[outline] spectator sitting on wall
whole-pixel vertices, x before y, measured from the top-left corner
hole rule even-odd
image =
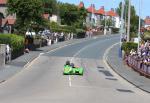
[[[28,49],[29,42],[27,37],[25,40],[25,48],[24,52],[27,53],[29,53],[29,47]]]
[[[11,49],[8,43],[6,46],[6,62],[10,61],[11,59]]]
[[[132,56],[136,54],[136,52],[133,48],[130,52],[131,57]]]

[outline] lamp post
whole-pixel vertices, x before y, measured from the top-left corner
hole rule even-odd
[[[121,15],[121,22],[120,35],[121,33],[120,38],[120,48],[122,44],[123,31],[124,32],[123,30],[124,28],[124,18],[123,20],[124,14],[124,0],[122,0],[122,4]]]
[[[104,35],[108,34],[107,33],[106,24],[107,26],[106,22],[106,18],[107,20],[106,15],[106,6],[105,9],[105,15],[104,13],[105,17],[104,20],[105,18],[104,23],[105,21],[104,28]]]
[[[131,41],[130,40],[130,23],[131,11],[131,0],[129,0],[128,11],[128,21],[127,34],[127,42]]]
[[[124,0],[122,0],[122,4],[121,15],[121,21],[120,34],[120,44],[119,53],[119,57],[122,57],[122,48],[121,50],[122,42],[122,38],[123,34],[124,30],[123,32],[124,26],[124,22],[123,18],[124,14]]]
[[[139,21],[138,34],[138,50],[137,50],[139,54],[140,42],[140,38],[141,26],[141,0],[139,0]]]
[[[94,22],[94,5],[93,0],[90,0],[92,9],[91,18],[91,22],[90,25],[91,23],[91,28],[93,28]]]

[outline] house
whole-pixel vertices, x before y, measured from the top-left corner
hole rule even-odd
[[[107,12],[106,13],[106,17],[107,19],[111,19],[112,21],[112,27],[119,28],[120,28],[120,18],[118,14],[117,16],[117,14],[112,7],[111,10]]]
[[[50,21],[51,22],[55,22],[60,24],[61,21],[60,20],[59,16],[54,14],[51,15],[47,13],[45,13],[44,15],[43,13],[43,18],[44,18]]]
[[[104,26],[103,24],[102,26],[102,21],[105,20],[105,16],[107,20],[108,19],[111,19],[113,21],[113,25],[112,26],[116,28],[120,28],[120,18],[114,10],[114,9],[109,10],[111,11],[105,11],[105,10],[104,6],[101,6],[97,11],[94,4],[91,4],[87,9],[88,14],[87,15],[86,20],[86,24],[88,27],[91,26],[96,26],[97,27]],[[78,6],[79,8],[84,7],[84,3],[81,1]]]
[[[16,18],[16,14],[8,15],[7,14],[7,0],[0,0],[0,32],[7,33],[11,33],[13,29],[13,25],[15,24]]]

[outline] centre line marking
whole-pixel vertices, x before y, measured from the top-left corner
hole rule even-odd
[[[69,74],[69,86],[71,87],[72,86],[71,82],[71,78]]]

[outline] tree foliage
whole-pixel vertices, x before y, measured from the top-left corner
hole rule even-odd
[[[62,3],[60,2],[58,3],[59,7],[59,14],[61,19],[61,23],[65,25],[73,26],[78,27],[78,28],[83,27],[83,23],[85,20],[87,13],[86,9],[84,8],[78,8],[76,5],[67,3]]]
[[[55,0],[43,0],[44,12],[45,13],[52,14],[50,15],[54,14],[57,14],[58,9],[57,5],[57,1]]]
[[[32,25],[30,24],[38,25],[42,23],[43,23],[42,20],[42,16],[41,16],[43,12],[43,8],[42,1],[40,0],[8,0],[8,13],[11,14],[15,13],[17,17],[16,27],[19,28],[17,29],[22,31],[20,32],[25,32],[27,29],[28,28]]]
[[[39,28],[43,26],[44,27],[48,25],[47,21],[44,19],[42,15],[45,13],[51,14],[49,15],[55,14],[59,15],[61,19],[61,24],[71,26],[79,28],[83,28],[87,13],[86,9],[83,7],[84,8],[79,8],[75,5],[73,4],[57,2],[57,0],[8,0],[8,5],[7,3],[8,9],[8,14],[16,14],[17,20],[15,26],[15,30],[16,28],[19,33],[20,34],[25,33],[29,28],[32,29],[34,28],[34,31],[36,31],[38,27]]]
[[[138,21],[139,17],[136,13],[135,7],[132,5],[131,6],[131,18],[130,22],[131,20],[130,32],[137,32],[138,28]],[[128,15],[128,8],[129,0],[125,0],[125,6],[124,19],[126,22],[127,25]],[[117,7],[117,12],[121,18],[121,13],[122,3],[120,2],[118,9]]]

